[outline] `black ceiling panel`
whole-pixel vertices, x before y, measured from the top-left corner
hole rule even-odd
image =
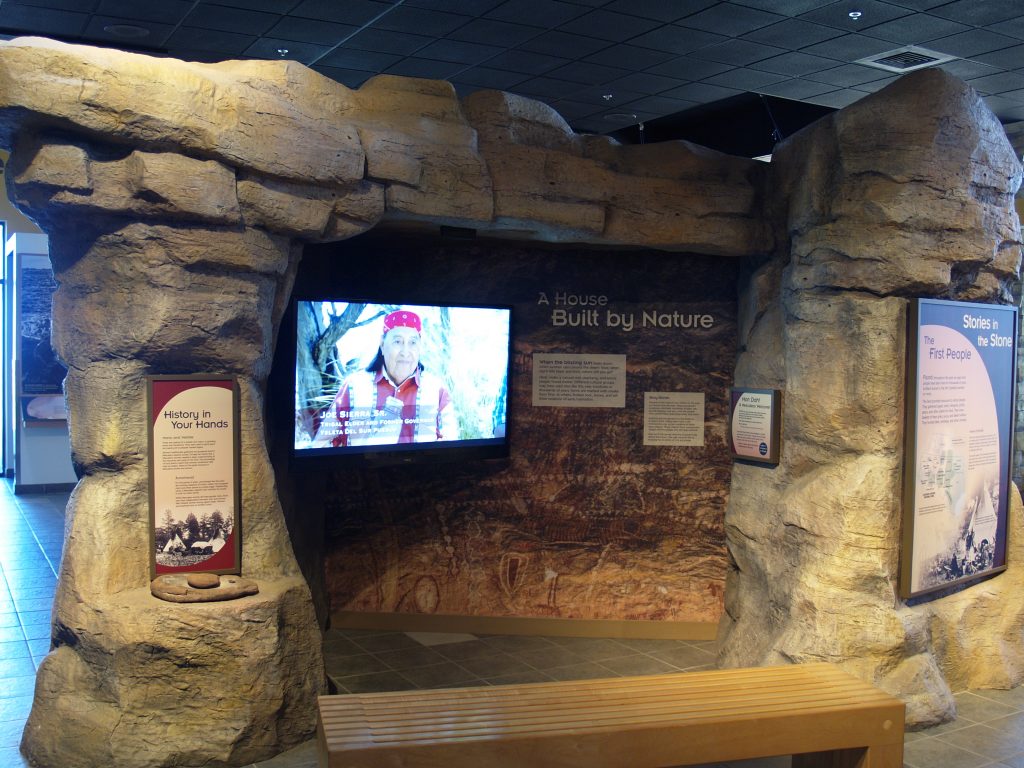
[[[817,24],[797,19],[786,19],[778,23],[747,33],[743,39],[792,50],[797,50],[821,42],[841,36],[844,32],[835,28]]]
[[[641,71],[672,59],[675,55],[666,52],[624,44],[618,44],[598,51],[584,58],[585,61],[611,66],[626,67],[634,71]]]
[[[127,19],[133,19],[171,25],[180,23],[192,8],[193,4],[190,0],[160,0],[160,2],[139,2],[139,0],[101,0],[96,12],[102,15]]]
[[[836,0],[733,0],[736,4],[759,9],[787,16],[796,16],[836,2]]]
[[[45,35],[64,35],[76,37],[83,33],[91,18],[88,14],[55,9],[47,9],[22,5],[3,3],[0,7],[0,28],[25,31]]]
[[[805,53],[843,61],[851,62],[891,50],[894,46],[888,41],[857,34],[850,34],[803,49]]]
[[[303,0],[290,11],[290,15],[307,18],[361,26],[369,22],[384,12],[389,12],[393,7],[391,3],[372,0],[346,0],[340,3],[335,0]]]
[[[574,3],[562,2],[558,0],[508,0],[484,16],[489,18],[541,27],[547,29],[557,27],[588,12],[589,8]]]
[[[308,64],[313,62],[330,50],[327,46],[304,42],[263,37],[259,39],[244,52],[246,56],[271,59],[284,59],[293,60]],[[283,55],[280,51],[284,51]]]
[[[536,27],[522,25],[491,19],[474,19],[447,34],[449,38],[488,45],[495,45],[507,48],[515,46],[538,35],[542,32]]]
[[[957,0],[953,2],[934,8],[932,14],[976,26],[984,26],[1001,23],[1020,16],[1022,11],[1021,0]]]
[[[743,91],[759,92],[762,87],[785,80],[787,76],[765,71],[745,68],[736,68],[700,81],[707,84],[732,88]]]
[[[744,66],[759,61],[771,58],[785,53],[784,49],[744,40],[734,39],[702,48],[692,53],[694,57],[736,66]]]
[[[933,39],[954,35],[970,30],[968,26],[927,14],[914,14],[868,28],[866,33],[877,38],[889,41],[898,45],[922,45]]]
[[[980,92],[986,95],[999,95],[1007,92],[1024,89],[1024,74],[1013,72],[1003,72],[973,79],[969,81],[970,85]]]
[[[526,51],[567,58],[583,58],[609,46],[607,41],[558,31],[549,31],[523,43],[518,47]]]
[[[726,36],[698,30],[672,25],[667,25],[632,39],[629,44],[677,54],[687,54],[702,47],[727,40]]]
[[[843,88],[850,88],[865,83],[885,78],[888,73],[878,69],[856,64],[849,64],[814,73],[808,73],[805,77],[810,80],[822,82]]]
[[[835,90],[835,87],[828,84],[802,79],[789,79],[760,88],[758,93],[796,100],[801,100],[816,96]]]
[[[429,79],[449,79],[463,68],[462,65],[441,61],[412,57],[404,59],[384,71],[388,74]]]
[[[630,14],[663,22],[670,22],[678,20],[716,5],[716,0],[614,0],[603,7],[606,10]]]
[[[700,80],[728,70],[730,65],[698,59],[691,57],[678,57],[663,64],[647,69],[651,73],[688,80]]]
[[[552,77],[588,85],[594,85],[605,83],[628,74],[628,70],[620,68],[609,67],[582,61],[575,61],[552,70],[549,74]]]
[[[928,47],[941,52],[961,57],[968,57],[1018,45],[1020,40],[983,29],[973,29],[958,34],[929,41]]]
[[[359,32],[345,42],[345,47],[363,50],[408,55],[414,53],[432,42],[432,37],[380,30],[372,27]]]
[[[979,62],[1003,69],[1012,70],[1017,68],[1024,67],[1024,44],[1021,44],[984,54],[976,55],[975,60]]]
[[[516,49],[499,55],[488,62],[488,66],[500,69],[531,75],[540,75],[569,62],[569,59],[555,56]]]
[[[648,19],[600,10],[596,10],[563,24],[558,28],[562,31],[592,37],[614,42],[623,42],[658,27],[659,23]]]
[[[256,35],[237,34],[207,29],[182,26],[175,30],[166,41],[166,45],[173,48],[220,53],[233,56],[240,56],[259,39]]]
[[[468,16],[412,7],[402,5],[394,8],[375,23],[374,27],[383,30],[405,33],[439,37],[446,35],[472,20]]]
[[[783,16],[728,2],[724,2],[686,18],[678,23],[682,26],[732,36],[739,36],[785,20]]]
[[[205,28],[215,33],[220,32],[251,35],[263,35],[280,19],[280,15],[223,6],[199,4],[185,18],[184,25],[194,28]]]
[[[321,59],[317,64],[346,70],[370,72],[381,72],[399,61],[403,57],[398,54],[359,50],[350,48],[346,46],[333,50]]]
[[[277,39],[309,43],[330,47],[357,32],[359,28],[354,26],[294,17],[283,17],[266,33],[270,36]]]
[[[481,88],[501,90],[508,90],[529,77],[528,75],[490,68],[483,66],[476,66],[464,70],[455,76],[455,83],[460,84],[466,84]]]
[[[836,63],[834,60],[794,51],[753,63],[752,68],[778,74],[796,77],[834,67]]]
[[[687,81],[677,78],[669,77],[643,72],[630,74],[615,80],[609,81],[608,86],[613,90],[620,89],[647,94],[657,94],[684,85]]]
[[[484,14],[502,4],[505,0],[405,0],[404,4],[413,7],[432,9],[473,16]]]
[[[503,52],[505,49],[494,46],[481,45],[467,42],[447,39],[441,39],[433,42],[418,51],[417,56],[423,58],[449,62],[460,63],[467,66],[481,63]]]
[[[140,23],[133,19],[95,15],[90,18],[82,35],[86,40],[118,44],[125,39],[115,30],[122,25],[133,26]],[[166,39],[176,29],[172,25],[153,22],[144,22],[144,28],[149,31],[146,36],[132,39],[134,44],[144,46],[162,47]],[[3,15],[3,11],[9,8],[5,5],[0,8],[0,19]]]

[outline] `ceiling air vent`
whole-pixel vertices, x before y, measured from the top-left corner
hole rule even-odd
[[[861,59],[855,63],[901,74],[951,61],[957,57],[915,46],[907,46]]]

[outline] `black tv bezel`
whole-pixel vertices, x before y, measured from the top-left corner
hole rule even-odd
[[[511,454],[510,419],[512,396],[514,306],[510,304],[442,301],[406,296],[406,300],[400,303],[378,297],[339,296],[332,292],[316,293],[305,292],[291,296],[289,312],[288,360],[289,380],[289,412],[294,415],[297,360],[298,310],[300,302],[362,303],[380,305],[413,306],[503,310],[508,312],[508,332],[506,358],[505,435],[501,438],[483,438],[453,441],[396,444],[377,446],[314,448],[299,449],[295,445],[294,422],[289,433],[289,454],[295,464],[302,466],[321,467],[331,464],[353,468],[368,468],[461,462],[508,460]]]

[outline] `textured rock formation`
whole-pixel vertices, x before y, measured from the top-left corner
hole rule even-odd
[[[304,244],[351,237],[381,224],[429,227],[445,224],[542,240],[647,245],[735,256],[768,252],[770,232],[758,214],[764,166],[681,144],[639,152],[602,139],[579,138],[546,106],[500,94],[477,94],[463,107],[448,83],[381,76],[354,92],[295,63],[254,61],[203,65],[24,38],[0,45],[0,144],[13,150],[7,175],[12,199],[49,234],[55,275],[54,342],[69,371],[66,388],[74,463],[82,478],[69,506],[68,533],[54,610],[53,651],[43,663],[22,749],[43,766],[239,765],[264,758],[311,735],[323,668],[312,599],[293,554],[265,444],[263,398],[278,326]],[[260,594],[213,606],[172,605],[149,595],[145,375],[200,372],[235,373],[242,392],[242,576],[259,581]]]
[[[968,687],[1008,687],[1020,683],[1024,672],[1024,569],[1020,560],[1021,505],[1014,493],[1008,572],[940,599],[899,600],[897,589],[901,520],[905,296],[934,296],[975,301],[1007,302],[1020,267],[1020,231],[1012,200],[1022,172],[1000,126],[972,89],[940,71],[927,69],[813,125],[777,149],[773,161],[772,195],[782,248],[777,257],[751,274],[741,320],[741,351],[736,383],[784,389],[783,463],[775,469],[735,465],[726,526],[734,568],[728,580],[720,662],[729,666],[816,660],[836,661],[907,700],[910,724],[933,724],[955,714],[951,692]]]

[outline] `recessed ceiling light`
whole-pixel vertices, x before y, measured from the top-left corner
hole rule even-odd
[[[863,15],[861,11],[857,10],[853,10],[848,13],[849,18],[855,21],[859,20]]]
[[[146,37],[150,34],[150,30],[141,26],[130,24],[111,24],[103,27],[104,31],[115,36],[125,38],[132,38],[134,39]]]
[[[614,94],[610,93],[607,93],[602,95],[602,99],[606,101],[610,101],[614,98]]]
[[[283,57],[287,55],[289,53],[289,49],[285,48],[278,48],[277,51],[278,54]]]

